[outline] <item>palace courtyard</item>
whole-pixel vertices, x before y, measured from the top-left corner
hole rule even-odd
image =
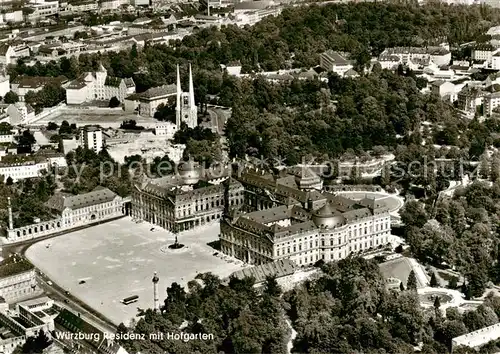
[[[174,235],[162,229],[144,222],[136,223],[130,217],[124,218],[36,243],[27,250],[26,255],[33,263],[53,281],[117,324],[121,322],[127,323],[137,315],[137,308],[153,308],[153,290],[152,277],[156,270],[160,279],[159,283],[160,305],[166,297],[166,289],[174,282],[185,285],[199,273],[211,272],[223,278],[244,267],[242,262],[222,255],[206,244],[218,239],[219,223],[215,223],[181,233],[178,238],[179,243],[185,244],[184,249],[172,250],[167,247],[174,242]],[[138,302],[127,305],[122,304],[121,300],[134,295],[139,295]]]

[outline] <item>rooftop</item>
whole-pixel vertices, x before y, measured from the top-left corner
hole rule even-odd
[[[330,50],[327,51],[323,53],[322,52],[322,56],[326,56],[329,60],[334,62],[337,65],[345,65],[349,64],[349,61],[342,56],[337,52]]]
[[[16,275],[22,273],[32,270],[34,267],[27,259],[14,255],[0,262],[0,278],[3,278]]]
[[[267,276],[273,276],[277,278],[293,274],[296,270],[296,266],[294,262],[288,259],[284,259],[278,261],[243,269],[235,272],[231,274],[231,277],[234,277],[238,279],[242,279],[246,277],[252,277],[255,279],[255,283],[259,283],[265,281]]]
[[[37,76],[33,77],[27,76],[18,76],[12,83],[19,85],[19,88],[39,88],[52,83],[58,84],[60,85],[68,82],[68,78],[64,76],[52,77],[45,77]]]
[[[97,187],[96,189],[91,192],[79,195],[67,195],[69,194],[58,193],[51,197],[47,202],[47,206],[55,210],[62,211],[67,208],[72,209],[78,209],[94,205],[105,203],[114,200],[117,195],[109,189],[100,187],[102,188]]]
[[[162,98],[166,96],[170,96],[176,94],[177,90],[176,85],[173,84],[169,85],[165,85],[151,88],[144,92],[138,95],[141,99],[150,100],[158,99]]]

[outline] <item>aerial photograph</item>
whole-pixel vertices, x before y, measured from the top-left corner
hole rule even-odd
[[[0,0],[0,354],[500,354],[500,0]]]

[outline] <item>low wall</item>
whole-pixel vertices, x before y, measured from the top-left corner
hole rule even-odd
[[[37,115],[31,120],[27,123],[29,124],[45,118],[50,115],[55,114],[53,113],[57,112],[66,107],[66,105],[65,103],[61,103],[53,107],[44,109],[42,112]]]
[[[76,113],[80,112],[85,113],[89,111],[96,112],[101,112],[116,113],[116,114],[124,112],[122,108],[120,107],[112,108],[108,107],[90,106],[83,106],[78,105],[74,106],[65,106],[63,111],[61,112],[64,113],[64,112],[71,113]]]
[[[114,214],[110,214],[98,219],[93,220],[91,223],[86,222],[78,223],[79,224],[63,225],[62,219],[56,219],[42,222],[10,230],[7,230],[7,237],[2,240],[2,244],[12,244],[37,239],[59,233],[67,232],[81,228],[95,225],[105,221],[109,221],[126,215],[123,213],[116,213]]]

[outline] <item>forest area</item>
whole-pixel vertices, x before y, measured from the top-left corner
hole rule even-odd
[[[181,324],[183,333],[214,333],[215,339],[207,341],[178,341],[170,339],[156,340],[125,340],[120,343],[131,352],[147,352],[153,354],[168,352],[185,353],[260,353],[286,354],[291,331],[284,321],[288,317],[297,333],[292,352],[305,353],[358,353],[375,354],[392,353],[396,354],[413,353],[417,343],[423,343],[421,354],[441,354],[449,352],[452,338],[497,322],[500,315],[500,297],[490,297],[476,310],[461,314],[454,308],[446,309],[446,316],[437,308],[421,309],[415,288],[402,290],[386,290],[385,282],[375,261],[355,257],[322,265],[323,276],[310,280],[285,293],[274,278],[267,277],[261,293],[255,291],[253,278],[231,278],[227,285],[210,273],[201,274],[188,283],[188,292],[175,282],[167,290],[167,297],[159,314],[151,310],[139,311],[144,315],[131,329],[121,324],[117,333],[137,333],[146,335],[158,332],[179,333]],[[479,352],[485,354],[492,353],[498,348],[494,342]],[[463,354],[470,353],[467,349],[459,349],[453,353]]]

